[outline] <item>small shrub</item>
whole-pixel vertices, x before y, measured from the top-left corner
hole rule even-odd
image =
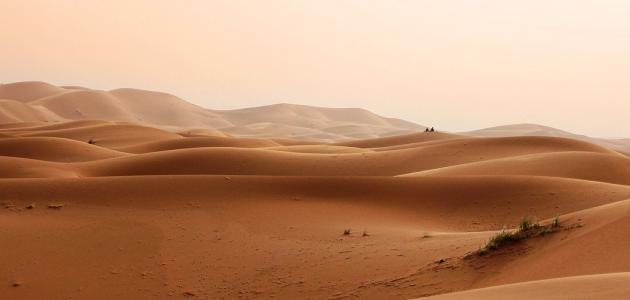
[[[89,139],[88,144],[95,144],[96,143],[94,139]]]
[[[502,230],[502,231],[498,233],[489,240],[485,247],[485,249],[490,250],[498,249],[498,248],[506,244],[517,240],[517,239],[514,233],[510,231]]]
[[[560,225],[559,216],[556,216],[550,224],[542,226],[538,221],[533,221],[527,218],[523,218],[519,223],[518,230],[512,231],[503,230],[490,238],[485,246],[472,254],[483,255],[487,254],[490,250],[495,250],[507,244],[534,237],[554,232]]]
[[[343,233],[343,235],[350,235],[351,233],[351,229],[345,229]]]
[[[519,226],[519,231],[526,231],[530,229],[532,225],[530,220],[528,218],[524,218],[520,221]]]
[[[551,224],[552,229],[553,228],[556,228],[560,226],[560,224],[559,215],[556,215],[556,216],[553,220]]]
[[[369,234],[365,229],[362,234],[363,237],[365,237],[369,236]]]

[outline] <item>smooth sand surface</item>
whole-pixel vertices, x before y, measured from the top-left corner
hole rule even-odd
[[[529,282],[500,286],[449,294],[426,298],[425,299],[439,300],[462,299],[486,299],[490,300],[497,299],[548,299],[552,300],[569,299],[594,299],[593,295],[597,295],[597,299],[627,299],[630,294],[630,286],[626,283],[630,282],[630,273],[612,273],[610,274],[581,276]]]
[[[187,118],[197,107],[182,104],[179,98],[166,94],[129,89],[104,92],[80,88],[62,88],[34,82],[0,86],[0,97],[14,97],[0,108],[0,117],[10,115],[0,129],[0,299],[411,299],[435,295],[440,299],[623,299],[629,296],[630,244],[630,160],[624,152],[578,138],[528,135],[483,137],[437,132],[404,132],[405,121],[379,117],[364,110],[314,108],[284,104],[236,111],[207,111],[222,118]],[[561,225],[555,230],[508,245],[482,256],[475,254],[498,231],[517,227],[522,218],[536,218],[545,227],[557,216]],[[181,110],[169,119],[158,106],[141,112],[148,122],[135,122],[148,99],[159,99]],[[225,131],[213,127],[189,128],[176,124],[225,121],[230,124]],[[61,119],[54,123],[29,110],[35,102],[41,113],[58,115]],[[391,136],[382,129],[396,127],[400,135]],[[335,139],[334,144],[314,140],[317,136]],[[108,114],[121,114],[122,119],[107,119]],[[6,107],[25,109],[8,114]],[[346,140],[354,134],[365,139]],[[105,120],[88,119],[96,114]]]
[[[471,136],[490,137],[524,136],[546,136],[572,138],[573,139],[582,140],[604,146],[612,149],[624,151],[630,151],[630,140],[626,139],[615,139],[595,138],[577,134],[546,126],[534,124],[512,124],[488,128],[462,133],[462,134]]]

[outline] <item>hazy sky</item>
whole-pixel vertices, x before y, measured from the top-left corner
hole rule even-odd
[[[0,0],[0,82],[39,80],[61,85],[79,85],[103,89],[134,87],[169,92],[208,108],[225,109],[284,102],[337,107],[364,107],[382,115],[398,117],[448,130],[469,130],[502,124],[527,122],[544,124],[576,132],[599,136],[630,136],[630,0],[504,0],[488,1],[409,0],[355,1],[332,0],[290,1],[279,0],[173,1],[54,1]]]

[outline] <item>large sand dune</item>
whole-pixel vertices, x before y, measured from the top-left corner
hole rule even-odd
[[[127,88],[106,91],[72,87],[59,87],[41,82],[19,82],[0,85],[0,123],[29,122],[55,122],[73,120],[92,120],[97,119],[124,122],[132,122],[172,130],[190,130],[219,129],[224,132],[245,137],[280,137],[328,141],[361,138],[371,138],[411,132],[425,129],[422,126],[402,120],[382,117],[363,109],[355,108],[331,108],[286,104],[231,110],[211,110],[200,107],[170,94],[158,92]]]
[[[630,184],[630,158],[617,154],[609,154],[577,151],[575,152],[559,152],[536,154],[510,157],[458,165],[407,174],[402,176],[440,176],[463,175],[522,175],[549,176],[571,178],[623,184]]]
[[[8,138],[0,139],[0,156],[20,157],[27,158],[50,161],[71,162],[97,160],[124,156],[125,154],[117,151],[91,144],[68,139],[52,137],[23,137],[21,138]]]
[[[170,95],[131,89],[100,91],[28,82],[0,86],[0,112],[0,168],[0,299],[407,299],[438,295],[436,299],[587,298],[625,298],[629,291],[625,286],[630,268],[630,159],[619,148],[597,141],[550,132],[473,135],[423,131],[423,127],[356,109],[331,109],[284,104],[232,111],[209,111]],[[517,227],[523,218],[537,218],[544,227],[558,215],[560,226],[554,231],[510,244],[484,255],[474,254],[498,231]]]

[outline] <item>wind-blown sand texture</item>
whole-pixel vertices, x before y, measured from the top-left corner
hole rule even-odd
[[[10,117],[5,107],[16,107],[29,118],[7,119],[0,129],[0,299],[410,299],[434,295],[438,299],[561,299],[626,298],[630,293],[630,244],[630,157],[610,147],[568,137],[524,136],[476,137],[460,134],[413,132],[328,143],[262,131],[246,138],[233,135],[251,112],[231,111],[216,117],[178,118],[199,107],[187,105],[171,115],[166,127],[135,121],[138,113],[155,124],[168,120],[157,111],[143,112],[143,104],[124,102],[126,97],[147,92],[127,89],[96,93],[93,104],[82,103],[81,97],[65,89],[43,84],[26,83],[30,88],[0,87],[2,97],[10,99],[0,110]],[[515,227],[523,217],[538,217],[544,225],[558,215],[562,226],[555,232],[517,242],[483,256],[471,255],[499,230]],[[332,121],[312,127],[318,132],[339,120],[381,128],[404,124],[366,114],[355,115],[324,109],[318,111]],[[313,113],[308,107],[297,118],[268,107],[256,108],[280,124],[306,128],[301,116]],[[123,109],[93,108],[115,97]],[[87,118],[71,121],[68,117],[79,113]],[[216,128],[223,121],[235,126]],[[109,112],[125,117],[108,119]],[[57,123],[45,118],[58,115]],[[176,103],[171,96],[159,94]]]

